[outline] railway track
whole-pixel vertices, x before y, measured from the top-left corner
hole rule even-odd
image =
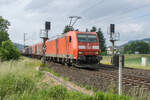
[[[118,86],[118,69],[113,67],[114,66],[101,65],[101,68],[98,70],[92,70],[82,69],[71,67],[66,66],[59,64],[53,63],[49,63],[51,68],[56,72],[63,76],[68,77],[72,81],[80,83],[84,85],[88,85],[96,88],[103,91],[106,91],[110,84],[111,83],[113,82],[115,85],[116,90]],[[123,85],[126,89],[126,90],[136,87],[143,87],[145,89],[150,91],[150,71],[128,68],[123,68],[123,76],[122,81]]]
[[[131,75],[125,74],[123,72],[122,77],[123,75],[122,80],[123,85],[140,86],[139,87],[143,86],[148,88],[146,89],[150,89],[150,78],[141,76],[133,75]],[[104,75],[104,79],[105,77],[108,81],[108,79],[113,79],[111,80],[115,79],[117,82],[118,77],[118,73],[114,72],[109,73],[111,72],[102,72],[100,73]]]
[[[123,70],[122,79],[123,85],[140,86],[139,87],[143,86],[148,89],[150,89],[150,77],[146,76],[148,74],[144,75],[143,75],[145,73],[142,73],[142,75],[141,74],[141,72],[138,72],[137,74],[137,71],[135,75],[135,73],[131,73],[129,70],[129,69],[130,68],[124,68]],[[110,71],[106,70],[104,71],[100,71],[101,75],[103,72],[104,76],[108,76],[106,78],[108,79],[113,78],[111,79],[116,79],[117,82],[118,76],[118,71],[115,67],[115,71]],[[107,68],[101,68],[103,69],[107,69]],[[134,70],[135,69],[131,69],[130,70]],[[109,69],[111,68],[108,68],[108,70]],[[140,71],[142,70],[137,70]],[[126,69],[127,69],[128,69],[127,71]]]

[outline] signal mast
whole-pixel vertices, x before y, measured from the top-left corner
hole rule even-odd
[[[42,62],[45,64],[46,59],[45,59],[46,45],[45,43],[48,39],[48,32],[51,28],[51,22],[47,21],[45,23],[45,29],[41,30],[40,37],[41,38],[43,39],[43,46],[42,44],[43,50],[42,48],[43,52]]]
[[[114,60],[113,57],[114,59],[114,54],[115,42],[119,40],[120,34],[121,33],[115,33],[115,24],[110,24],[110,41],[112,44],[112,63],[114,66]]]

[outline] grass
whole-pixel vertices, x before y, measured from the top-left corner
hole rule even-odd
[[[127,94],[125,95],[131,96],[136,98],[136,100],[150,100],[150,94],[149,96],[150,92],[150,91],[145,88],[143,87],[145,86],[140,86],[142,87],[136,87],[129,89]]]
[[[125,55],[125,66],[133,68],[139,68],[146,69],[150,70],[150,55],[148,54],[143,55],[145,54],[143,54],[139,55],[141,54],[137,55]],[[142,66],[141,63],[141,58],[143,57],[147,58],[147,66]]]
[[[111,56],[103,56],[102,61],[101,59],[100,63],[105,64],[111,65]]]
[[[12,61],[0,63],[0,100],[132,100],[131,98],[124,96],[120,96],[116,94],[110,93],[106,93],[98,92],[93,96],[86,95],[79,92],[68,91],[65,87],[60,85],[58,86],[49,87],[49,85],[41,82],[43,75],[44,74],[39,71],[36,71],[35,68],[36,66],[40,66],[41,64],[41,62],[40,61],[27,58],[23,57],[18,61]],[[49,70],[53,73],[56,73],[51,70]],[[58,76],[60,75],[56,74],[54,75]]]
[[[150,70],[150,54],[127,54],[129,55],[125,55],[125,67],[135,68],[144,69]],[[111,56],[103,56],[103,60],[100,62],[103,64],[111,64]],[[147,66],[142,66],[141,63],[141,59],[142,57],[146,57],[147,59]]]

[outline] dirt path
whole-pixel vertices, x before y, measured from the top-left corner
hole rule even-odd
[[[84,88],[82,88],[71,82],[67,81],[66,81],[61,77],[57,77],[52,74],[52,73],[44,71],[41,72],[44,72],[44,77],[43,82],[49,83],[48,84],[52,82],[54,85],[61,85],[65,86],[68,90],[82,92],[84,94],[92,95],[95,93],[92,91],[88,90]],[[36,70],[40,71],[40,68],[38,67],[36,67]]]

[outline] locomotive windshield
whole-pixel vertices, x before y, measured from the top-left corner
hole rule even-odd
[[[78,38],[78,42],[97,42],[97,38],[96,35],[92,34],[79,34],[77,36]]]

